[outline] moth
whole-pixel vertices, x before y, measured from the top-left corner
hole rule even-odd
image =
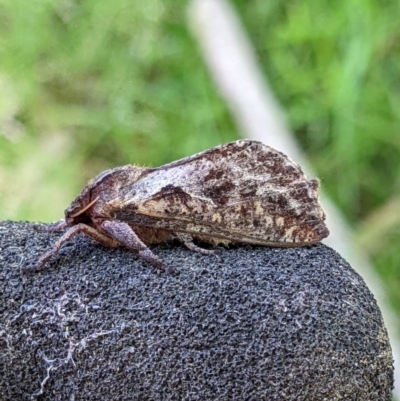
[[[315,179],[308,180],[300,167],[284,154],[258,141],[238,140],[202,152],[157,168],[146,168],[130,165],[114,168],[103,172],[89,182],[83,190],[65,211],[65,219],[44,227],[48,232],[69,228],[55,243],[52,249],[41,256],[37,262],[26,266],[25,271],[42,269],[47,261],[56,254],[62,245],[80,232],[109,247],[123,246],[137,253],[147,262],[156,268],[172,271],[146,246],[174,239],[179,240],[191,250],[211,255],[215,250],[205,249],[195,244],[193,239],[212,244],[244,243],[264,246],[283,247],[306,246],[318,243],[330,233],[324,223],[325,215],[318,201],[319,180]]]

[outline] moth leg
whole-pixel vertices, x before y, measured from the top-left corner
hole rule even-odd
[[[210,250],[202,248],[198,246],[193,243],[193,239],[191,235],[187,233],[178,232],[174,232],[174,236],[180,241],[189,249],[200,253],[209,255],[214,254],[215,254],[215,250]]]
[[[53,223],[47,224],[41,223],[37,223],[33,225],[34,229],[38,231],[45,231],[49,232],[58,231],[64,229],[67,225],[66,221],[63,219]]]
[[[119,243],[115,240],[105,235],[98,231],[94,228],[81,223],[76,225],[71,228],[57,240],[52,249],[44,254],[40,257],[36,264],[29,264],[21,269],[24,273],[31,271],[37,271],[42,270],[45,264],[51,257],[57,253],[64,243],[68,241],[79,233],[83,233],[89,236],[94,239],[98,242],[106,246],[113,247],[118,247]]]
[[[173,269],[167,266],[149,249],[145,243],[140,240],[140,239],[130,226],[126,223],[119,221],[104,221],[101,226],[109,235],[116,239],[119,243],[132,250],[137,252],[142,258],[150,264],[159,269],[164,270],[169,273],[173,271]]]

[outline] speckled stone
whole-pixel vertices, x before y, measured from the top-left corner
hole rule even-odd
[[[1,401],[34,399],[47,400],[258,400],[323,401],[348,400],[379,401],[390,400],[393,386],[393,358],[382,316],[374,298],[362,279],[335,251],[324,245],[291,249],[243,246],[219,248],[217,256],[200,255],[174,243],[150,247],[166,263],[175,267],[178,273],[170,275],[157,271],[125,249],[107,249],[82,236],[74,238],[40,273],[22,275],[18,269],[48,249],[60,234],[36,233],[29,223],[1,222],[0,227],[0,395]]]

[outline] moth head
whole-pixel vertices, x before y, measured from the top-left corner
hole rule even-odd
[[[85,212],[95,203],[93,199],[91,202],[91,189],[89,183],[80,194],[76,197],[71,203],[69,207],[65,211],[65,219],[66,223],[70,226],[81,223],[89,223],[90,219]]]
[[[70,226],[81,223],[89,224],[91,220],[90,213],[91,208],[98,202],[107,202],[118,197],[120,188],[124,187],[137,181],[145,169],[136,166],[126,165],[127,166],[118,167],[104,171],[88,182],[86,186],[65,211],[65,222]]]

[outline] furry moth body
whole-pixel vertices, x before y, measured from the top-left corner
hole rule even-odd
[[[281,247],[307,246],[318,242],[328,236],[329,232],[324,222],[325,215],[318,201],[319,180],[308,180],[299,166],[284,154],[260,142],[248,140],[240,140],[207,150],[197,154],[157,168],[145,168],[129,165],[105,171],[89,182],[82,192],[65,211],[65,219],[43,227],[49,232],[69,227],[68,231],[54,244],[53,249],[43,255],[37,263],[26,266],[25,270],[40,270],[64,243],[79,233],[84,233],[104,245],[113,247],[124,246],[136,252],[150,264],[160,269],[171,270],[146,246],[176,238],[185,244],[188,248],[205,253],[214,252],[195,246],[193,238],[214,244],[223,243],[245,243],[257,245]]]

